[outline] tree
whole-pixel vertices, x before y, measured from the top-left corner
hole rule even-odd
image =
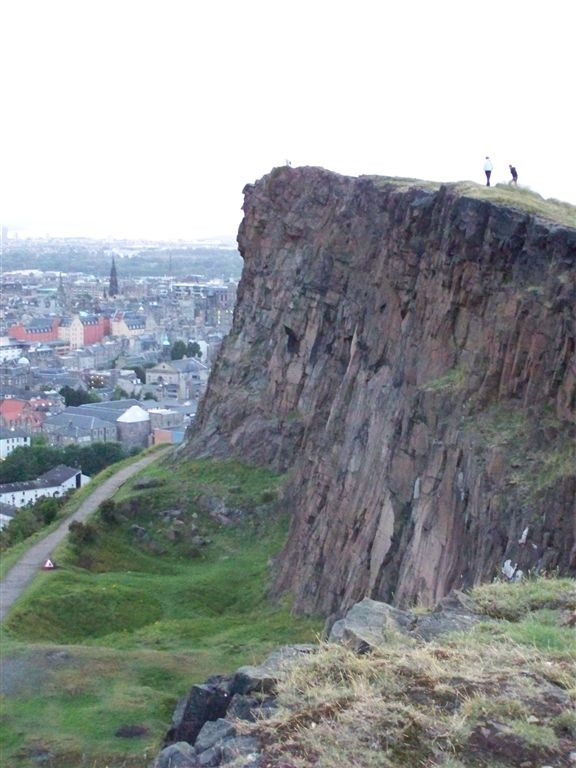
[[[75,467],[80,467],[84,473],[90,476],[96,474],[106,467],[123,459],[125,455],[119,443],[92,443],[82,447],[75,444],[68,445],[63,448],[52,447],[45,444],[17,447],[0,465],[0,482],[4,483],[31,480],[60,464]]]
[[[195,341],[189,341],[187,345],[187,349],[186,353],[188,357],[193,357],[202,358],[202,352],[199,344]]]
[[[24,481],[34,479],[45,472],[61,463],[61,452],[47,445],[36,445],[34,446],[20,446],[13,450],[4,461],[0,462],[0,482],[7,483]]]
[[[59,394],[64,397],[66,407],[77,406],[88,403],[99,402],[101,401],[100,397],[94,393],[90,393],[80,388],[74,389],[67,385],[59,389]]]
[[[116,525],[119,521],[117,505],[112,499],[106,499],[99,505],[98,510],[101,519],[103,523],[109,526]]]
[[[141,383],[145,383],[146,382],[146,378],[145,369],[141,366],[134,366],[132,369],[137,377]]]
[[[187,351],[187,346],[185,342],[181,340],[176,340],[173,345],[171,349],[170,356],[172,360],[180,360],[186,355]]]
[[[76,551],[82,550],[84,546],[93,543],[97,537],[97,530],[93,523],[90,522],[84,523],[76,521],[72,521],[68,526],[69,536],[69,540],[71,544]]]
[[[105,443],[99,443],[94,443],[81,447],[77,445],[69,445],[64,448],[62,452],[62,463],[72,466],[77,466],[82,468],[83,473],[92,476],[98,473],[111,464],[115,463],[126,457],[120,444],[115,442]]]
[[[56,498],[42,497],[35,504],[19,509],[18,513],[6,527],[0,531],[0,549],[4,550],[25,539],[43,527],[50,524],[56,517],[60,508],[64,505],[66,498],[62,497]]]
[[[121,387],[117,385],[114,389],[113,393],[110,400],[117,400],[126,399],[131,396]]]

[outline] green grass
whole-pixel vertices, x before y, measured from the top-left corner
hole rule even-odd
[[[452,392],[461,388],[462,388],[466,380],[466,372],[462,366],[456,366],[437,378],[424,383],[421,385],[421,389],[428,391],[443,391]]]
[[[480,455],[497,448],[503,450],[508,484],[525,504],[530,504],[536,494],[545,494],[566,478],[576,475],[576,454],[574,426],[566,422],[562,423],[544,409],[529,415],[517,408],[502,404],[488,406],[483,412],[466,418],[463,422],[463,428],[470,436]]]
[[[534,487],[536,491],[541,491],[552,486],[561,478],[576,474],[576,446],[572,445],[561,446],[558,450],[550,452],[543,457],[541,464],[533,479]]]
[[[457,190],[467,197],[489,201],[496,204],[518,209],[523,212],[543,218],[555,223],[570,227],[576,227],[576,207],[568,203],[552,199],[545,199],[537,193],[522,187],[509,186],[505,184],[498,184],[490,188],[470,182],[461,182],[456,185]]]
[[[135,463],[149,453],[167,450],[165,445],[141,452],[134,457],[129,457],[106,468],[92,478],[89,484],[74,492],[72,496],[59,512],[55,520],[49,525],[36,532],[27,539],[1,552],[0,563],[0,579],[3,579],[6,573],[27,550],[29,546],[39,541],[59,526],[63,520],[71,516],[79,507],[89,494],[122,468]]]
[[[497,184],[489,188],[484,185],[468,181],[461,181],[445,184],[462,196],[485,201],[515,209],[525,213],[540,217],[556,224],[569,227],[576,227],[576,207],[568,203],[553,199],[546,199],[537,193],[526,188],[503,184]],[[443,183],[439,182],[411,178],[380,176],[367,176],[377,186],[384,186],[393,185],[404,189],[415,188],[433,191],[439,190]]]
[[[194,683],[214,673],[231,673],[240,665],[259,661],[272,649],[284,643],[313,641],[321,627],[317,620],[293,618],[288,603],[272,604],[267,600],[270,558],[278,552],[287,536],[288,521],[275,512],[275,500],[283,478],[265,470],[247,467],[238,462],[207,460],[176,465],[167,460],[150,465],[141,476],[155,479],[161,484],[149,490],[134,490],[135,479],[127,482],[116,496],[118,521],[107,524],[95,517],[96,539],[78,549],[67,543],[54,556],[61,567],[53,572],[39,574],[23,598],[15,605],[3,629],[2,654],[7,659],[29,656],[28,667],[40,669],[38,684],[5,697],[0,727],[9,764],[19,768],[35,765],[32,752],[39,745],[55,755],[53,768],[77,768],[82,754],[89,768],[141,766],[143,752],[154,755],[167,728],[177,699]],[[173,526],[160,512],[179,508],[184,528],[212,541],[207,546],[191,547],[188,535],[173,541]],[[233,524],[222,525],[210,516],[205,498],[220,497],[227,504]],[[113,735],[121,724],[145,725],[149,732],[139,739],[122,739]],[[52,651],[69,654],[72,660],[46,670],[43,660]],[[148,532],[144,541],[134,534],[134,524]],[[36,723],[32,734],[28,723]]]
[[[572,578],[541,578],[528,579],[518,583],[509,583],[505,582],[481,585],[474,588],[472,595],[480,611],[490,617],[516,621],[526,617],[531,613],[547,610],[563,609],[570,610],[576,609],[576,584]],[[549,614],[536,614],[537,618],[549,617]]]
[[[465,633],[455,633],[449,640],[463,647],[479,647],[502,643],[566,657],[576,662],[576,641],[573,628],[563,624],[563,616],[576,608],[576,584],[571,578],[558,578],[536,577],[517,583],[496,583],[477,586],[472,591],[472,596],[480,612],[485,614],[490,621],[479,623]]]

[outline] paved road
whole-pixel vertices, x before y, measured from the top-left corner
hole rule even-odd
[[[13,603],[22,593],[38,572],[44,562],[50,557],[53,550],[63,539],[68,533],[68,526],[73,521],[84,521],[106,499],[113,495],[125,481],[160,457],[166,455],[166,451],[159,451],[148,455],[136,462],[120,470],[93,491],[73,514],[62,521],[58,528],[29,548],[7,573],[0,583],[0,622],[3,621]]]

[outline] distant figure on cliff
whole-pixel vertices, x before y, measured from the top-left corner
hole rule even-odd
[[[509,167],[510,171],[512,177],[510,183],[516,185],[517,185],[518,176],[516,168],[512,165],[510,163]]]
[[[493,166],[489,156],[486,156],[484,164],[484,170],[486,177],[486,186],[490,187],[490,181],[491,173],[493,169]]]

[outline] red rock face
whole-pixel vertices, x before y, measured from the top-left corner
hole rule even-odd
[[[245,214],[238,240],[245,264],[232,331],[222,347],[187,451],[194,455],[231,455],[289,472],[283,504],[293,514],[289,540],[276,564],[275,592],[292,591],[298,611],[328,613],[346,608],[365,596],[405,605],[416,601],[431,605],[450,590],[493,577],[507,558],[520,568],[576,573],[576,229],[557,226],[523,212],[470,197],[451,185],[435,188],[400,185],[373,177],[349,178],[312,168],[281,168],[245,189]]]

